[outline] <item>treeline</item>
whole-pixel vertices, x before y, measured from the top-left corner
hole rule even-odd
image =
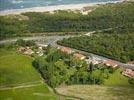
[[[71,38],[60,40],[62,41],[58,41],[58,44],[70,47],[81,50],[88,52],[89,52],[100,55],[117,60],[123,62],[133,61],[134,59],[134,33],[125,33],[119,34],[121,33],[112,32],[114,33],[99,33],[93,34],[93,35],[89,37],[89,36],[72,37]]]
[[[50,32],[82,32],[105,29],[110,28],[115,28],[119,27],[126,30],[127,31],[134,31],[134,8],[134,2],[122,2],[124,3],[111,4],[101,5],[98,7],[92,12],[87,15],[82,15],[81,13],[77,13],[65,11],[56,11],[55,14],[45,13],[40,13],[34,12],[24,13],[20,15],[0,16],[0,35],[1,37],[8,36],[19,35],[25,33],[31,33]]]
[[[20,47],[32,47],[36,48],[36,44],[35,41],[31,40],[27,40],[27,41],[22,39],[18,39],[16,42],[12,43],[8,43],[0,44],[0,49],[4,49],[11,50],[9,49],[14,50],[15,50]]]
[[[105,79],[108,79],[111,72],[112,74],[114,71],[111,67],[107,67],[103,65],[99,65],[93,66],[93,64],[87,65],[86,62],[78,59],[73,58],[72,55],[68,55],[57,50],[54,50],[47,48],[46,53],[47,51],[47,56],[39,57],[34,60],[33,65],[41,74],[42,76],[45,80],[48,85],[54,88],[55,87],[59,87],[57,86],[61,85],[82,84],[103,84]]]

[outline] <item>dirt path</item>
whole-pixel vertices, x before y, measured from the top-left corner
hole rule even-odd
[[[18,86],[11,87],[7,86],[1,87],[0,90],[8,90],[13,89],[24,88],[36,86],[42,85],[42,82],[41,81],[37,81],[35,82],[31,82],[27,83],[17,84]],[[39,82],[40,82],[40,83],[39,84]],[[29,85],[29,83],[30,83],[30,84]]]

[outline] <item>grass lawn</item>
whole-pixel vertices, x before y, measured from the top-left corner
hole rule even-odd
[[[111,73],[109,79],[105,80],[105,81],[104,85],[111,86],[132,86],[132,85],[128,83],[128,78],[124,76],[121,74],[122,70],[121,69],[117,69],[112,75]]]
[[[42,83],[41,81],[42,81],[38,72],[33,68],[32,63],[32,58],[15,52],[15,51],[10,50],[0,49],[0,100],[56,100],[57,98],[57,96],[51,92],[49,90],[46,84]],[[14,87],[19,87],[17,86],[25,86],[23,87],[16,88]],[[28,87],[27,87],[28,85],[33,85]],[[9,89],[6,89],[7,88]]]
[[[12,51],[8,51],[10,52],[6,51],[0,50],[1,54],[0,52],[0,85],[3,86],[3,85],[6,86],[4,85],[9,86],[14,86],[14,84],[17,85],[15,84],[20,84],[30,82],[40,81],[40,77],[36,70],[32,67],[32,58],[24,55],[18,54]]]
[[[46,85],[42,84],[39,85],[31,87],[28,87],[24,88],[26,87],[22,88],[14,89],[15,88],[8,90],[4,90],[0,91],[0,99],[3,100],[57,100],[56,97],[57,96],[53,96],[55,95],[51,93],[48,89]]]

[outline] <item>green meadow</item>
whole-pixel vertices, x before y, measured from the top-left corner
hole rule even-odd
[[[49,91],[48,86],[42,81],[40,76],[38,72],[36,71],[32,65],[32,58],[18,53],[12,50],[10,50],[0,49],[0,100],[55,100],[57,99],[56,95]]]
[[[53,94],[48,90],[47,86],[44,86],[46,85],[39,83],[41,84],[36,85],[38,86],[27,87],[14,89],[14,88],[7,90],[0,90],[0,96],[1,100],[56,100],[56,96],[53,95],[55,94]]]
[[[121,74],[122,70],[121,69],[117,69],[112,75],[111,73],[109,79],[105,80],[104,85],[109,86],[122,86],[133,87],[134,89],[134,86],[131,84],[130,84],[128,80],[129,80],[129,78],[125,76],[124,76]]]
[[[84,100],[134,100],[134,94],[133,96],[134,91],[134,88],[130,87],[125,87],[121,86],[123,87],[117,86],[111,86],[95,85],[72,85],[70,86],[62,87],[56,88],[57,92],[59,92],[61,94],[65,95],[78,97]]]

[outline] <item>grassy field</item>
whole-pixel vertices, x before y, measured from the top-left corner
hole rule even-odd
[[[0,49],[0,100],[56,100],[57,98],[57,96],[51,92],[49,90],[47,86],[47,85],[43,84],[41,79],[40,76],[37,71],[33,68],[32,63],[32,58],[15,52],[11,50]]]
[[[111,86],[131,86],[133,85],[129,84],[128,80],[129,79],[121,74],[122,70],[121,69],[117,69],[113,74],[110,74],[110,76],[108,80],[105,80],[105,81],[104,85]]]
[[[56,88],[57,92],[64,95],[79,97],[85,100],[105,100],[103,99],[108,100],[134,100],[134,94],[133,96],[134,90],[134,86],[128,83],[128,78],[122,75],[121,74],[121,69],[117,69],[113,74],[111,74],[108,80],[105,80],[104,85],[74,85],[62,87]]]
[[[40,79],[39,75],[36,71],[32,66],[32,60],[31,58],[24,55],[18,54],[14,52],[10,51],[8,52],[7,50],[8,54],[7,55],[5,50],[3,53],[5,55],[0,56],[0,75],[1,73],[0,80],[1,86],[4,85],[11,86],[13,85],[14,87],[14,84],[20,84],[30,82],[40,81]]]
[[[53,94],[48,90],[47,86],[44,86],[46,85],[39,83],[41,84],[39,84],[36,86],[29,87],[17,88],[18,89],[13,88],[8,90],[1,90],[0,92],[0,96],[1,100],[58,100],[55,98],[57,97],[53,95],[55,94]]]
[[[58,93],[65,95],[73,96],[83,98],[81,99],[88,100],[134,100],[134,94],[133,96],[134,90],[134,88],[130,87],[124,87],[108,86],[88,85],[71,85],[73,86],[61,87],[60,87],[56,89]]]

